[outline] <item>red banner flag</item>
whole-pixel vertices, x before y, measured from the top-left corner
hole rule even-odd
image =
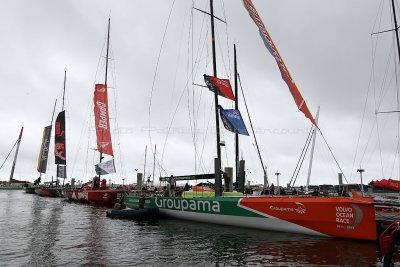
[[[113,156],[113,152],[112,145],[110,129],[109,117],[108,106],[107,85],[103,84],[96,84],[94,94],[94,107],[95,121],[97,140],[97,147],[99,152]]]
[[[210,90],[214,92],[217,91],[218,95],[220,95],[224,97],[234,101],[235,99],[229,80],[230,79],[220,79],[216,77],[205,75],[204,74],[204,79],[206,84],[209,89]]]
[[[316,126],[318,127],[313,117],[308,108],[306,103],[296,85],[292,79],[290,74],[286,66],[270,36],[263,22],[253,4],[251,0],[243,0],[243,3],[249,14],[259,29],[260,35],[266,47],[275,59],[280,70],[282,78],[287,84],[297,106],[299,110],[303,112],[306,117]]]

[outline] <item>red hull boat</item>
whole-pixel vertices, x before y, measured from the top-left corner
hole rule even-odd
[[[119,202],[123,193],[127,191],[126,189],[113,189],[106,186],[106,181],[107,180],[103,179],[100,187],[96,186],[96,181],[94,186],[89,186],[81,188],[67,189],[64,192],[65,197],[72,201],[83,203],[87,203],[100,206],[108,207],[112,207]]]
[[[126,190],[122,189],[112,189],[108,188],[104,189],[80,188],[76,188],[74,189],[68,189],[65,191],[65,195],[69,200],[82,203],[87,203],[95,205],[109,207],[113,207],[117,203],[118,203],[122,195]]]

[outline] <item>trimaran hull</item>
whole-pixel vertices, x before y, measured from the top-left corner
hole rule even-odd
[[[194,198],[190,199],[161,197],[145,199],[144,207],[158,207],[161,215],[174,218],[188,220],[257,229],[324,236],[368,240],[376,240],[377,236],[374,206],[371,198],[318,197],[242,197]],[[128,208],[138,208],[140,197],[125,195],[124,202]]]

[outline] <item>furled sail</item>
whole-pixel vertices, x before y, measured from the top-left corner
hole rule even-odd
[[[217,91],[218,95],[220,95],[224,97],[234,101],[235,99],[229,80],[230,79],[221,79],[216,77],[205,75],[204,74],[204,79],[206,84],[209,89],[210,90],[214,92]]]
[[[303,112],[304,114],[314,125],[318,127],[313,117],[308,108],[306,103],[296,85],[292,79],[290,74],[284,62],[279,53],[277,48],[273,42],[263,22],[258,13],[251,0],[243,0],[243,3],[249,14],[259,29],[259,33],[266,47],[275,59],[280,70],[282,78],[287,84],[297,106],[299,110]]]
[[[41,173],[46,173],[49,148],[51,133],[52,126],[50,125],[44,128],[43,132],[41,148],[39,153],[38,160],[37,171]]]
[[[55,126],[55,145],[54,149],[55,159],[55,164],[67,165],[66,164],[66,146],[65,125],[65,111],[61,111],[58,115],[56,119]]]
[[[109,119],[108,103],[107,88],[107,84],[96,84],[94,94],[94,107],[95,121],[97,140],[97,148],[99,152],[103,154],[107,154],[113,156],[113,152],[112,145]]]
[[[237,133],[243,135],[249,135],[241,115],[240,111],[236,109],[224,109],[220,106],[220,116],[226,129],[232,132]]]

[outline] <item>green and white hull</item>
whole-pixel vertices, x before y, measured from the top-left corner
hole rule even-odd
[[[158,208],[161,215],[179,219],[257,229],[325,236],[332,236],[372,240],[376,239],[375,215],[372,202],[370,200],[346,198],[296,197],[229,197],[195,198],[190,199],[165,197],[141,199],[132,195],[124,195],[124,204],[130,208],[138,208],[141,201],[144,208]]]

